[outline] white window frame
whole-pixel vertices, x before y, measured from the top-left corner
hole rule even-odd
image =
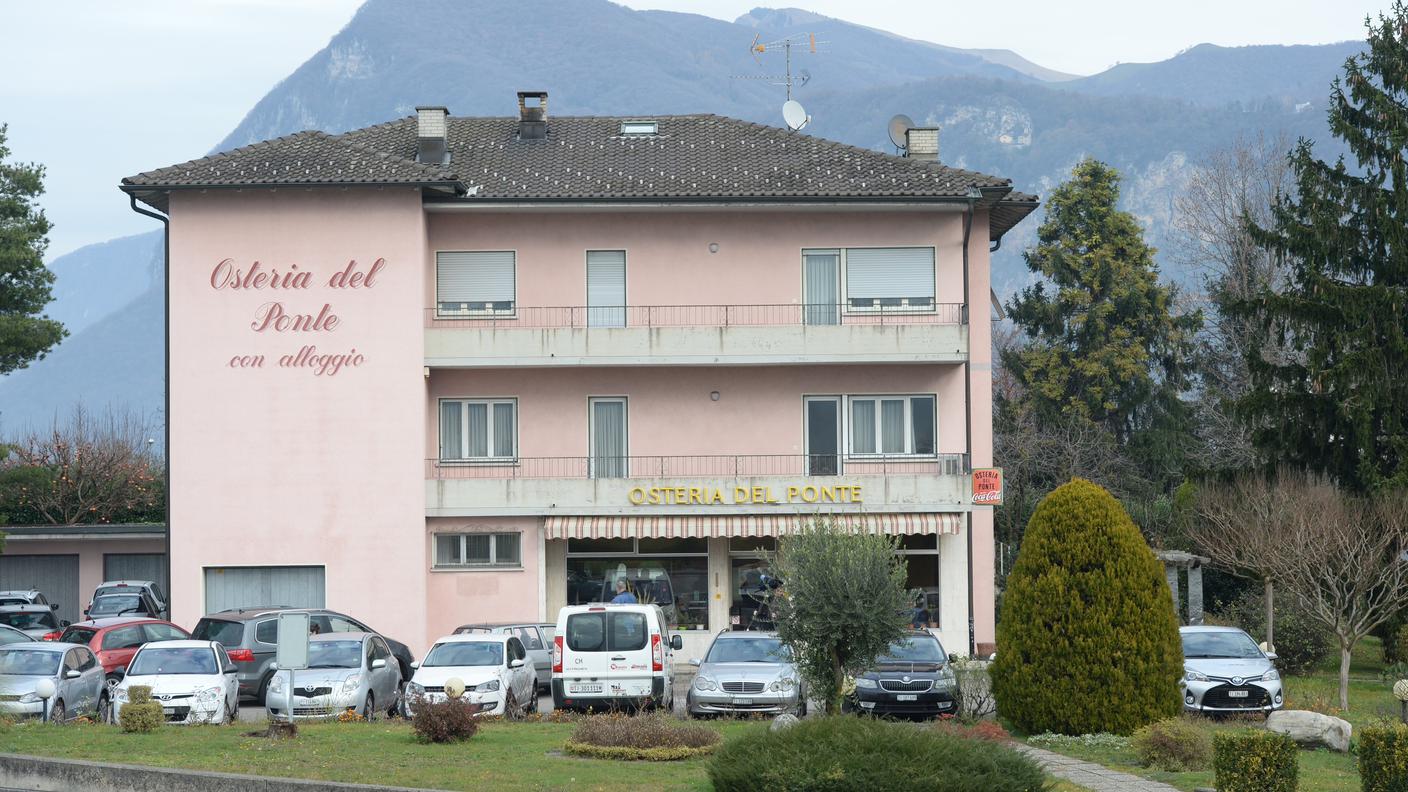
[[[931,245],[898,245],[882,246],[872,245],[835,248],[812,248],[804,249],[804,254],[822,254],[836,252],[840,254],[840,291],[843,313],[860,315],[873,314],[915,314],[936,313],[938,309],[938,252],[936,247]],[[899,306],[852,306],[849,291],[849,251],[867,249],[923,249],[933,252],[934,276],[934,292],[927,305],[909,305],[907,297]]]
[[[511,531],[489,533],[475,532],[441,532],[433,534],[432,541],[433,569],[522,569],[522,559],[523,541],[521,532]],[[440,558],[440,539],[447,536],[458,537],[459,559],[467,559],[467,536],[490,536],[490,559],[488,563],[472,563],[465,560],[454,562],[447,562]],[[517,536],[518,557],[509,562],[501,562],[498,557],[498,545],[500,536]]]
[[[435,318],[453,319],[494,318],[516,318],[519,303],[517,299],[517,249],[502,249],[498,250],[435,250],[434,273],[435,281],[434,312]],[[461,311],[441,311],[439,268],[439,256],[444,253],[508,253],[513,259],[513,292],[512,307],[507,309],[486,308],[482,309],[468,309]]]
[[[517,399],[510,397],[492,397],[488,398],[444,398],[439,400],[436,413],[437,443],[440,464],[501,464],[517,462],[519,449],[518,440],[519,414]],[[461,420],[461,457],[446,457],[443,445],[443,432],[439,424],[443,419],[443,406],[446,402],[460,404]],[[470,404],[481,404],[486,406],[487,423],[486,432],[487,443],[486,449],[489,453],[485,456],[469,457],[468,408]],[[508,404],[513,408],[512,453],[508,456],[497,456],[492,453],[495,445],[493,411],[495,405]]]
[[[843,423],[845,458],[857,460],[906,458],[911,459],[934,459],[938,457],[939,440],[938,417],[938,399],[935,393],[908,393],[904,394],[858,394],[846,396]],[[913,417],[913,402],[915,398],[932,398],[934,416],[934,451],[930,453],[918,453],[914,452]],[[903,404],[904,427],[903,432],[905,448],[902,452],[886,452],[882,450],[882,432],[883,420],[880,402],[901,400]],[[874,401],[876,451],[871,452],[859,452],[854,450],[854,419],[853,404],[857,401]]]

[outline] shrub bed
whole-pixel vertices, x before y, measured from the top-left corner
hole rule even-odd
[[[441,743],[460,742],[470,739],[476,734],[479,724],[466,699],[445,699],[437,701],[419,697],[413,702],[411,724],[418,741],[425,743]]]
[[[1408,789],[1408,726],[1401,724],[1367,727],[1360,732],[1358,743],[1358,762],[1363,792],[1403,792]]]
[[[135,685],[128,689],[128,702],[121,707],[119,715],[119,722],[123,732],[146,733],[154,731],[165,723],[164,712],[161,704],[151,697],[151,687]]]
[[[1295,792],[1298,787],[1298,747],[1288,736],[1262,730],[1248,729],[1215,734],[1214,740],[1214,762],[1216,786],[1219,792]]]
[[[1213,757],[1213,747],[1207,724],[1180,717],[1167,719],[1142,727],[1134,733],[1131,744],[1142,766],[1151,767],[1170,772],[1198,771],[1207,769]]]
[[[720,735],[714,730],[704,725],[677,721],[664,713],[656,712],[630,716],[619,713],[591,716],[580,721],[565,746],[567,753],[596,758],[619,760],[670,761],[692,758],[713,752],[720,742]]]
[[[904,792],[942,790],[946,792],[1038,792],[1046,788],[1043,773],[1033,761],[1007,746],[871,718],[831,717],[804,720],[792,727],[774,732],[761,725],[726,743],[709,762],[708,774],[717,792],[752,792],[761,788],[773,792],[827,792],[862,789]]]

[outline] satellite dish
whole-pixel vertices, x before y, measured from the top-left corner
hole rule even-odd
[[[894,145],[900,149],[907,149],[907,134],[908,130],[915,128],[915,122],[908,116],[904,114],[897,114],[889,121],[888,128],[889,137]]]
[[[798,131],[807,125],[810,119],[803,107],[800,103],[794,100],[789,100],[782,106],[782,114],[785,122],[790,129],[794,131]]]

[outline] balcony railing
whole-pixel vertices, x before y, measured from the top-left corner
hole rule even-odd
[[[634,305],[619,307],[585,306],[500,306],[493,310],[446,311],[439,308],[425,309],[425,327],[430,328],[509,329],[704,327],[809,325],[820,326],[849,325],[955,325],[964,323],[964,305],[960,303],[942,303],[916,306],[902,305],[860,305],[854,302],[841,304],[676,305]]]
[[[878,457],[823,455],[711,455],[600,457],[523,457],[512,460],[426,460],[427,479],[508,479],[673,478],[716,478],[772,476],[937,476],[964,475],[970,472],[968,455],[959,453],[922,457]]]

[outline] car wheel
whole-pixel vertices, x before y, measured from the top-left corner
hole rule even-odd
[[[55,701],[50,710],[49,721],[61,725],[65,722],[66,716],[66,709],[63,701],[60,699]]]
[[[363,709],[363,716],[367,721],[371,721],[375,719],[376,715],[374,694],[369,692],[365,701]]]
[[[256,703],[262,706],[267,706],[267,699],[268,689],[274,674],[273,670],[265,673],[261,680],[256,696]]]
[[[99,697],[96,715],[97,722],[105,724],[111,722],[111,705],[110,698],[105,691]]]

